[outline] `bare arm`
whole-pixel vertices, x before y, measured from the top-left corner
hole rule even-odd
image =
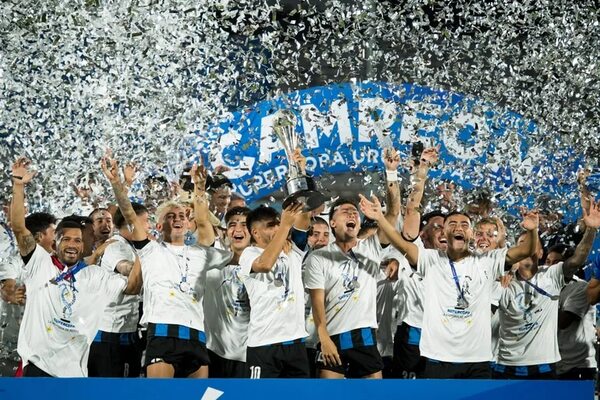
[[[401,196],[397,172],[400,162],[400,157],[398,152],[394,148],[389,148],[385,150],[383,159],[386,171],[386,203],[387,207],[385,217],[390,224],[396,226],[400,212],[400,198]],[[378,229],[377,233],[380,243],[384,244],[388,244],[389,240],[382,229]]]
[[[269,272],[272,268],[277,260],[287,241],[288,234],[297,216],[302,212],[303,204],[296,203],[292,203],[283,211],[279,228],[271,241],[264,250],[262,254],[254,260],[251,267],[254,272]]]
[[[341,359],[339,355],[338,350],[334,342],[332,341],[327,329],[326,323],[325,302],[325,298],[324,289],[310,289],[311,300],[314,320],[315,325],[321,345],[321,351],[325,365],[341,365]]]
[[[588,301],[591,305],[595,305],[600,299],[600,280],[596,279],[597,278],[592,278],[588,284],[586,291],[586,293]]]
[[[121,180],[119,173],[117,162],[111,156],[109,151],[101,160],[101,169],[111,184],[118,205],[123,215],[126,222],[129,226],[133,226],[133,234],[132,239],[135,241],[142,241],[147,239],[147,233],[141,221],[138,219],[136,214],[127,195],[128,191],[126,186]]]
[[[197,241],[199,245],[210,246],[215,242],[215,232],[209,218],[209,204],[205,190],[207,173],[205,169],[202,165],[198,166],[194,165],[190,171],[194,184],[194,219],[196,224],[197,234]]]
[[[13,163],[12,170],[13,192],[10,214],[11,220],[11,228],[15,236],[21,256],[25,256],[31,253],[35,248],[36,242],[31,232],[26,228],[25,221],[25,185],[28,184],[36,173],[28,170],[31,162],[25,157],[20,157]]]
[[[538,245],[538,235],[539,215],[537,211],[530,211],[528,212],[524,209],[521,210],[523,217],[522,227],[528,231],[524,241],[519,245],[509,248],[506,255],[506,264],[511,265],[516,263],[528,257],[532,256],[536,253]]]
[[[411,265],[417,265],[419,249],[414,243],[404,240],[396,230],[385,218],[381,211],[381,206],[378,199],[374,195],[371,202],[362,195],[359,195],[361,199],[360,204],[361,211],[368,217],[378,222],[379,229],[382,229],[389,239],[391,244],[400,250],[405,256]]]
[[[579,269],[585,264],[593,245],[597,230],[600,226],[600,202],[596,202],[593,198],[589,198],[588,203],[588,208],[583,208],[583,219],[586,226],[586,229],[583,237],[577,246],[573,255],[566,260],[563,265],[563,272],[565,280],[570,280],[577,271]]]
[[[136,256],[131,271],[128,276],[127,285],[123,292],[125,294],[132,295],[139,294],[141,290],[143,281],[142,280],[141,263],[139,257]]]

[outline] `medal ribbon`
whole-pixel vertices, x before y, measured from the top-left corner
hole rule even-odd
[[[524,282],[530,286],[539,293],[544,296],[546,296],[551,299],[555,299],[559,297],[557,295],[553,295],[547,292],[543,289],[538,286],[529,280],[525,279],[521,277],[524,281]]]
[[[467,305],[468,303],[464,295],[464,289],[460,285],[459,279],[456,272],[455,266],[453,261],[449,259],[449,261],[454,281],[456,285],[459,297],[460,298],[461,298]]]

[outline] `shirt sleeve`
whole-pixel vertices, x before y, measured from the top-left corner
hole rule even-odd
[[[259,257],[261,253],[259,249],[258,249],[253,246],[250,246],[244,249],[240,257],[239,264],[241,266],[240,275],[249,275],[252,271],[252,265],[255,260]]]
[[[117,273],[107,271],[96,265],[91,265],[87,267],[90,271],[92,273],[91,282],[93,282],[93,287],[97,292],[105,294],[107,299],[114,300],[124,293],[123,292],[127,285],[127,278]]]
[[[575,285],[566,297],[561,307],[562,311],[567,311],[572,313],[578,316],[583,319],[587,313],[590,307],[588,300],[587,302],[586,289],[587,285],[585,283],[577,281],[569,285]]]
[[[319,252],[314,252],[309,255],[305,261],[304,273],[305,287],[308,289],[325,289],[325,278],[324,269],[322,263],[321,256],[319,256]]]
[[[206,261],[208,270],[213,269],[222,269],[226,267],[229,263],[233,257],[233,253],[229,251],[219,249],[212,247],[207,247],[197,246],[203,248],[206,252]]]
[[[421,276],[425,277],[428,269],[432,267],[440,258],[438,254],[438,250],[430,249],[419,249],[419,252],[417,266],[417,270]]]
[[[490,268],[490,272],[493,280],[497,280],[502,276],[504,272],[504,268],[506,261],[506,257],[508,249],[507,247],[500,249],[492,250],[486,253],[486,258],[487,256],[489,262],[485,264]]]
[[[47,260],[51,258],[50,254],[43,248],[40,245],[36,244],[35,248],[30,255],[28,261],[24,265],[22,271],[21,277],[25,283],[34,277],[36,273],[39,269]]]
[[[564,277],[563,266],[564,262],[560,262],[554,265],[553,265],[548,268],[548,273],[552,280],[556,286],[557,289],[560,290],[564,287],[566,283]]]
[[[107,271],[111,272],[115,271],[117,266],[119,262],[123,261],[127,261],[132,262],[135,260],[135,255],[129,245],[120,242],[112,243],[106,248],[101,260],[100,266]]]

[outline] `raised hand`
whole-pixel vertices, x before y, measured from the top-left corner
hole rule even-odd
[[[293,156],[293,161],[298,164],[300,168],[300,172],[303,174],[306,174],[306,158],[302,155],[301,150],[300,148],[296,148],[294,151]]]
[[[583,209],[583,215],[584,213],[583,219],[586,226],[590,228],[596,229],[600,227],[600,201],[596,202],[592,197],[590,200],[589,209]]]
[[[11,170],[13,181],[18,182],[25,184],[29,183],[38,172],[30,169],[31,161],[25,157],[21,156],[22,157],[17,158],[13,164]]]
[[[383,159],[384,164],[387,171],[397,171],[401,161],[399,152],[395,149],[390,147],[391,148],[386,148],[384,152]]]
[[[421,160],[421,164],[424,164],[428,166],[432,166],[437,163],[439,157],[439,153],[440,145],[438,145],[434,147],[430,147],[426,149],[422,152],[420,162]]]
[[[100,163],[102,171],[107,178],[111,183],[111,184],[116,183],[121,183],[121,180],[119,172],[118,165],[117,161],[112,157],[112,152],[108,149],[105,154],[102,158]]]
[[[206,182],[208,173],[206,169],[202,164],[198,165],[199,164],[194,163],[190,170],[190,174],[196,190],[204,193],[206,186]]]
[[[538,228],[539,222],[539,211],[535,210],[528,211],[525,207],[521,207],[521,214],[523,219],[521,225],[524,229],[530,231]]]
[[[375,221],[379,221],[384,218],[380,202],[374,194],[369,201],[363,194],[359,194],[360,200],[360,208],[364,215],[369,218]]]
[[[292,227],[297,218],[302,214],[304,206],[302,203],[297,202],[293,202],[284,209],[281,215],[281,222],[280,222],[282,226]]]
[[[123,172],[124,182],[128,187],[131,187],[139,171],[139,168],[137,164],[133,162],[127,162],[123,168]]]

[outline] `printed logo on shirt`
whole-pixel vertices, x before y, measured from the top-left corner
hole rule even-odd
[[[346,300],[353,295],[355,291],[358,292],[357,290],[360,286],[358,279],[358,267],[357,263],[351,260],[347,260],[341,265],[342,284],[344,288],[344,292],[338,296],[338,300],[342,301]]]
[[[76,333],[78,332],[76,327],[70,321],[62,319],[56,318],[54,318],[48,322],[47,328],[47,332],[50,333],[53,331],[52,327],[55,327],[64,332]]]
[[[278,297],[278,302],[280,306],[287,301],[294,301],[295,297],[293,292],[290,287],[290,282],[288,262],[287,258],[280,256],[276,264],[273,272],[274,276],[273,284],[276,289],[283,289]]]
[[[534,320],[534,314],[539,314],[542,310],[541,308],[535,309],[535,305],[534,299],[535,295],[532,293],[523,292],[516,295],[516,303],[517,307],[523,314],[525,324],[521,326],[517,329],[521,332],[527,332],[536,329],[540,328],[540,323]]]
[[[221,284],[221,289],[227,284],[226,290],[231,290],[234,294],[232,302],[228,302],[227,306],[232,315],[237,316],[241,314],[246,314],[250,311],[249,298],[246,289],[239,276],[241,270],[241,266],[237,266],[232,270],[230,275],[225,277]]]

